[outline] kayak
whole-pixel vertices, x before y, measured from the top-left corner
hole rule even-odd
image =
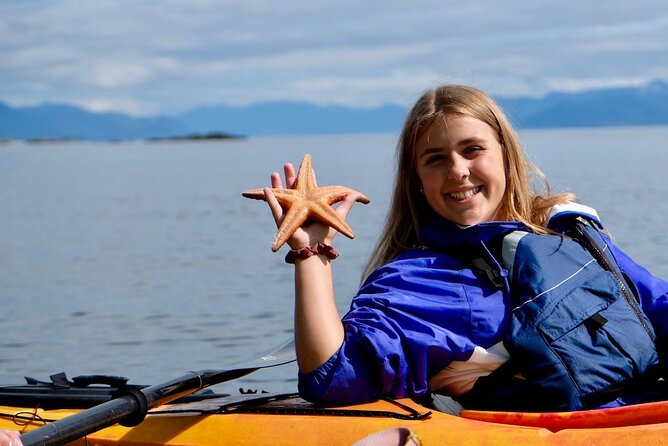
[[[564,413],[518,413],[463,410],[457,413],[447,413],[426,407],[409,399],[381,400],[373,403],[342,407],[320,406],[302,400],[295,394],[260,394],[220,395],[208,390],[151,409],[142,422],[132,428],[114,424],[71,444],[126,445],[242,445],[259,444],[284,445],[350,445],[372,434],[396,427],[408,428],[425,445],[486,445],[490,444],[571,445],[668,444],[668,402],[648,403],[625,407]],[[68,417],[115,396],[119,387],[93,384],[76,387],[39,383],[30,385],[0,387],[0,429],[20,429],[26,432]]]

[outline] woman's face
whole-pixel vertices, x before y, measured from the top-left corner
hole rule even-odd
[[[459,115],[453,115],[434,122],[416,143],[415,148],[417,160],[417,174],[421,182],[424,195],[431,208],[445,219],[457,224],[467,226],[494,220],[500,207],[505,191],[506,179],[503,155],[503,150],[495,132],[489,125],[475,118]]]

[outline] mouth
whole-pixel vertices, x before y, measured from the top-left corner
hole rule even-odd
[[[472,197],[481,191],[482,186],[478,186],[471,188],[464,191],[451,192],[444,195],[450,198],[457,201],[463,201],[468,199]]]

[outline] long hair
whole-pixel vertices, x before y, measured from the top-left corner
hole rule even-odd
[[[429,205],[419,192],[420,182],[417,173],[415,146],[418,140],[436,120],[454,116],[465,116],[475,118],[489,125],[496,134],[502,148],[506,173],[506,187],[496,219],[507,221],[520,221],[537,233],[547,233],[546,223],[547,212],[553,205],[575,200],[574,194],[551,194],[546,178],[540,170],[529,161],[524,153],[518,136],[498,104],[485,93],[473,87],[458,85],[445,85],[425,92],[409,112],[397,145],[395,181],[392,199],[383,230],[364,270],[364,277],[402,252],[420,244],[419,228],[429,211]],[[539,185],[543,188],[542,195],[537,189]]]

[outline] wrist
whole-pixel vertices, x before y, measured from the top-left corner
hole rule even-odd
[[[339,255],[336,249],[329,245],[324,243],[317,243],[311,246],[307,246],[297,249],[291,249],[286,255],[285,259],[286,263],[294,264],[299,259],[305,259],[315,255],[321,255],[331,260],[336,259]]]

